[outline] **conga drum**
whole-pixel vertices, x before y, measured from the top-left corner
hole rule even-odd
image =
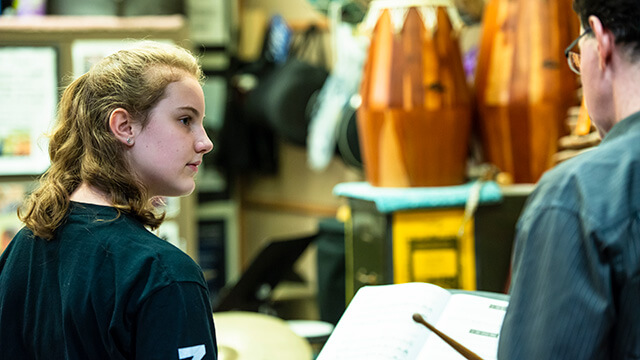
[[[357,112],[357,125],[366,179],[372,186],[394,187],[444,186],[462,184],[466,179],[466,163],[470,133],[472,108],[470,90],[466,80],[456,32],[452,23],[451,12],[456,8],[441,6],[446,1],[412,1],[413,6],[406,7],[407,2],[399,1],[372,2],[368,16],[382,3],[379,13],[375,13],[375,24],[371,33],[371,41],[364,69],[360,91],[362,102]]]
[[[567,65],[563,50],[578,33],[578,20],[571,8],[571,0],[490,0],[485,8],[476,74],[475,91],[477,100],[479,127],[486,160],[512,176],[515,183],[535,183],[545,171],[552,166],[552,156],[558,149],[558,139],[569,132],[564,123],[569,107],[576,105],[577,79]]]
[[[577,124],[574,130],[574,134],[579,136],[588,135],[591,131],[592,125],[591,120],[586,107],[586,103],[584,97],[582,98],[578,114]]]

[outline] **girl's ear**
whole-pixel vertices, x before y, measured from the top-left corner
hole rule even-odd
[[[130,115],[126,109],[118,108],[113,110],[109,118],[109,126],[111,131],[117,139],[128,146],[132,146],[134,143],[134,130],[133,121]]]

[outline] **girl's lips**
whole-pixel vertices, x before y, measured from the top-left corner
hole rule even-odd
[[[195,172],[199,171],[198,170],[198,167],[201,163],[201,161],[196,161],[198,162],[188,163],[187,166],[188,167]]]

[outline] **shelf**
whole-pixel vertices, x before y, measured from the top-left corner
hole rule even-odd
[[[104,32],[120,32],[124,31],[131,32],[165,32],[169,33],[182,30],[185,26],[185,20],[183,16],[179,15],[171,15],[169,16],[151,16],[129,17],[101,16],[48,16],[4,17],[0,17],[0,32],[5,36],[17,33],[44,32],[58,34],[62,33],[66,34],[71,33],[83,34],[87,32],[101,32],[101,37],[105,36]]]

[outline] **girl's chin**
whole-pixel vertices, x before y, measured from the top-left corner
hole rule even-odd
[[[191,194],[192,194],[195,189],[195,182],[192,181],[190,185],[189,184],[185,184],[185,186],[178,188],[174,188],[170,190],[162,191],[162,193],[153,195],[152,197],[178,197],[187,196]]]

